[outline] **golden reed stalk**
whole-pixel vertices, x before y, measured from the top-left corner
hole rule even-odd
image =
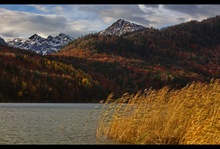
[[[104,104],[99,117],[96,136],[99,142],[103,142],[107,140],[112,140],[112,142],[134,144],[220,144],[220,81],[212,79],[209,83],[194,82],[179,90],[170,90],[167,86],[157,91],[150,89],[144,93],[140,91],[136,94],[124,94],[120,99],[113,99],[113,94],[110,94],[108,98]]]

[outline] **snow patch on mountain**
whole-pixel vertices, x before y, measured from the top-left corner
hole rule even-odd
[[[46,38],[44,38],[36,34],[33,35],[27,39],[23,38],[14,38],[13,40],[9,40],[7,43],[9,46],[22,49],[33,51],[39,54],[44,55],[45,55],[59,51],[59,50],[70,42],[74,40],[74,39],[75,38],[68,35],[63,34],[65,33],[60,33],[59,35],[54,37],[50,35]]]
[[[120,36],[126,33],[131,32],[142,30],[146,29],[146,27],[132,23],[131,23],[128,21],[122,20],[124,19],[119,19],[110,26],[107,29],[100,32],[99,31],[99,35],[115,35]]]

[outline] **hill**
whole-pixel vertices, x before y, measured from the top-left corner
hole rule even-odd
[[[108,93],[113,92],[119,96],[125,92],[136,92],[140,90],[151,88],[158,89],[168,85],[172,88],[180,88],[191,82],[198,80],[203,82],[210,81],[211,78],[219,78],[220,70],[220,16],[206,19],[200,22],[195,20],[160,29],[148,28],[142,30],[126,33],[119,36],[117,35],[111,35],[89,34],[76,39],[57,53],[49,56],[50,58],[55,59],[64,63],[71,64],[75,67],[81,69],[92,76],[92,78],[100,82],[104,86]]]
[[[115,32],[119,26],[114,24],[121,24],[122,29],[125,24],[132,25],[126,21],[118,20],[105,30],[113,34],[100,34],[102,31],[95,34],[88,34],[73,40],[58,52],[42,56],[33,52],[14,48],[1,45],[0,50],[0,101],[5,102],[97,102],[106,98],[108,94],[114,93],[115,98],[120,97],[126,92],[132,93],[136,93],[137,91],[151,88],[156,89],[160,89],[165,86],[169,86],[172,89],[178,89],[194,81],[208,82],[213,78],[220,78],[220,16],[212,17],[199,22],[195,20],[160,29],[148,28],[121,33]],[[36,36],[30,37],[34,39]]]
[[[30,51],[12,48],[13,47],[0,46],[0,102],[39,102],[66,103],[64,102],[72,103],[81,102],[79,103],[88,102],[98,102],[101,100],[106,98],[106,93],[98,82],[94,80],[87,74],[80,69],[76,69],[70,64],[66,64],[59,62],[50,60],[45,57]]]

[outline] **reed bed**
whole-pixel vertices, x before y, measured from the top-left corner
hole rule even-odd
[[[97,141],[102,142],[109,140],[113,140],[111,142],[133,144],[220,144],[220,81],[212,79],[209,83],[194,82],[178,90],[172,90],[167,87],[165,87],[159,90],[154,90],[150,89],[146,92],[139,92],[135,94],[124,94],[121,98],[115,99],[113,98],[113,94],[110,94],[108,98],[104,104],[99,117],[96,133]]]

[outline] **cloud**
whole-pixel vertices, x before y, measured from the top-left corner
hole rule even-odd
[[[189,14],[175,11],[176,10],[169,9],[167,8],[163,5],[159,5],[155,4],[155,5],[151,4],[147,5],[127,5],[123,4],[125,5],[103,5],[81,6],[78,8],[82,11],[87,12],[91,12],[96,14],[96,17],[100,18],[106,26],[107,27],[113,23],[118,19],[123,19],[148,27],[153,27],[158,28],[165,27],[168,25],[172,25],[177,24],[181,22],[187,21],[193,18]]]
[[[30,5],[32,6],[38,10],[42,11],[43,12],[48,12],[50,10],[48,9],[44,6],[40,5]]]
[[[154,7],[150,7],[149,5],[139,5],[139,7],[145,14],[145,18],[149,20],[151,22],[150,25],[154,27],[159,28],[177,24],[192,20],[196,20],[200,21],[207,18],[216,16],[217,15],[220,13],[220,5],[183,5],[178,4],[174,5],[158,5]]]
[[[62,12],[64,8],[61,6],[55,6],[54,9],[55,11]]]
[[[49,34],[54,32],[55,31],[60,32],[67,27],[67,22],[66,18],[60,16],[52,15],[41,15],[23,12],[13,11],[2,9],[0,9],[0,18],[2,18],[0,21],[1,34],[6,35],[15,35],[20,36],[25,34],[30,35],[31,35],[35,33],[45,36],[49,33]]]
[[[44,37],[51,35],[53,36],[58,34],[61,32],[68,34],[74,37],[85,35],[85,34],[98,32],[105,29],[117,20],[120,19],[124,19],[134,23],[142,25],[148,27],[160,28],[181,23],[192,20],[198,20],[200,21],[209,17],[214,17],[220,13],[220,5],[172,5],[168,4],[164,5],[155,4],[157,5],[148,4],[150,5],[143,4],[145,5],[122,4],[116,5],[115,4],[109,5],[90,5],[81,5],[77,4],[67,5],[66,4],[58,5],[51,5],[0,5],[0,27],[1,29],[0,34],[6,38],[15,37],[29,37],[35,33]]]
[[[145,14],[146,15],[156,15],[160,13],[161,13],[159,9],[158,10],[159,6],[157,5],[153,5],[155,6],[147,5],[149,6],[145,5],[140,5],[142,4],[138,5],[138,6]]]
[[[174,10],[166,7],[168,6],[166,5],[155,5],[154,7],[147,5],[138,5],[140,9],[140,10],[144,12],[144,18],[148,20],[150,22],[149,25],[155,28],[159,28],[166,27],[172,25],[178,24],[184,22],[189,21],[193,19],[193,15],[189,14],[191,13],[186,13],[179,11]]]
[[[189,5],[191,4],[187,5],[181,5],[177,4],[179,5],[164,5],[164,9],[170,10],[174,12],[177,12],[189,15],[194,18],[199,17],[201,18],[202,15],[203,19],[205,17],[209,17],[213,16],[213,17],[220,13],[220,5]]]
[[[100,18],[105,25],[106,23],[106,27],[107,27],[119,19],[123,19],[139,24],[146,26],[151,22],[143,16],[144,12],[139,9],[138,5],[127,5],[123,4],[125,5],[93,5],[93,7],[82,6],[80,7],[81,11],[90,12],[92,12],[96,14],[96,17]]]
[[[95,22],[97,21],[92,22],[84,20],[73,21],[69,21],[68,19],[63,16],[55,15],[51,15],[47,14],[47,15],[38,14],[23,12],[7,10],[7,9],[0,8],[0,19],[1,17],[0,24],[1,32],[0,32],[4,39],[10,38],[21,37],[27,38],[36,33],[37,34],[41,36],[46,37],[49,35],[53,35],[51,36],[57,35],[62,32],[72,36],[75,37],[81,36],[83,34],[87,34],[91,32],[94,32],[100,28],[100,23],[102,22]]]

